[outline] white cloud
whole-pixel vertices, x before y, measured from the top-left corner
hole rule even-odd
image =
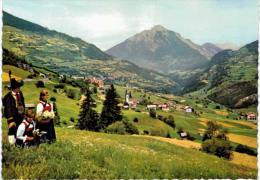
[[[75,18],[74,24],[75,23],[77,27],[81,28],[81,31],[85,31],[86,35],[90,34],[92,38],[99,38],[107,36],[111,36],[128,32],[128,28],[126,20],[123,15],[117,12],[113,13],[95,14],[86,15],[85,17],[78,18]]]

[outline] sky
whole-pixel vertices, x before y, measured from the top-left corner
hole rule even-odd
[[[82,39],[97,46],[103,50],[107,50],[137,33],[151,28],[156,25],[161,25],[168,29],[179,33],[185,38],[189,39],[198,44],[202,44],[207,42],[216,43],[234,43],[240,45],[246,44],[258,39],[258,0],[3,0],[3,10],[19,17],[41,25],[50,29],[59,31]]]

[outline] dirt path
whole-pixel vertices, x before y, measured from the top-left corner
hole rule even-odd
[[[146,137],[156,139],[161,141],[168,142],[172,144],[173,144],[187,148],[201,149],[199,148],[201,148],[201,144],[197,142],[186,140],[181,140],[174,138],[167,138],[155,136],[144,136]]]

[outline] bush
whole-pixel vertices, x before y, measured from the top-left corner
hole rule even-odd
[[[129,134],[139,134],[139,132],[136,126],[134,125],[130,122],[125,120],[122,121],[125,126],[126,132]]]
[[[36,84],[35,84],[37,88],[41,88],[45,87],[44,82],[40,80],[41,81],[37,81]]]
[[[56,98],[54,97],[52,97],[51,96],[50,101],[55,102],[56,102]]]
[[[216,109],[220,109],[220,106],[218,105],[214,108]]]
[[[95,85],[92,90],[95,95],[97,92],[97,87]]]
[[[145,135],[149,135],[149,131],[147,130],[143,130],[143,132]]]
[[[73,122],[75,122],[75,119],[72,117],[70,117],[70,121]]]
[[[65,88],[65,84],[61,83],[60,83],[56,85],[54,85],[54,88],[60,89],[64,89]]]
[[[257,152],[252,149],[249,147],[248,146],[239,144],[240,145],[236,145],[238,146],[235,148],[236,153],[237,152],[243,153],[255,156],[257,156]]]
[[[156,118],[156,110],[152,109],[150,109],[149,113],[150,117],[155,118]]]
[[[72,98],[70,99],[75,99],[76,98],[76,94],[75,90],[71,89],[68,89],[66,92],[67,97]]]
[[[171,138],[171,136],[169,132],[169,130],[166,135],[166,138]]]
[[[191,136],[189,132],[187,132],[187,139],[191,141],[194,141],[196,138],[192,136]]]
[[[152,129],[150,133],[150,135],[155,136],[157,136],[166,137],[167,133],[164,131],[160,129]]]
[[[165,119],[165,123],[169,125],[170,126],[175,129],[176,125],[175,124],[174,117],[171,115],[169,115],[168,118]]]
[[[141,112],[141,110],[137,108],[136,107],[135,112]]]
[[[164,120],[164,116],[160,115],[158,115],[158,119],[160,120]]]
[[[56,93],[58,92],[57,89],[53,89],[53,92]]]
[[[133,120],[133,122],[138,123],[139,121],[139,120],[136,116]]]
[[[137,128],[133,124],[126,120],[122,120],[124,121],[118,121],[108,126],[105,130],[106,133],[119,134],[123,135],[126,134],[139,134],[139,132]]]
[[[232,153],[231,151],[232,147],[229,141],[222,140],[220,139],[215,138],[207,140],[202,143],[202,151],[207,152],[205,153],[213,154],[219,157],[222,157],[226,159],[231,159]]]
[[[64,121],[63,119],[62,124],[67,125],[67,121],[65,119]]]
[[[179,127],[177,131],[178,134],[183,133],[181,132],[185,132],[184,131],[182,127]]]
[[[29,74],[27,77],[27,78],[32,79],[35,77],[33,74]]]

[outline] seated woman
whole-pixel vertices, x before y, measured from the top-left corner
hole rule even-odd
[[[41,131],[45,131],[46,133],[45,135],[41,137],[41,142],[46,142],[51,143],[56,141],[56,135],[54,127],[54,117],[53,104],[48,102],[48,90],[45,89],[41,91],[40,96],[40,101],[37,105],[36,114],[36,122],[37,120],[36,127]]]
[[[34,117],[35,119],[35,114],[33,109],[28,109],[26,115],[24,115],[24,118],[22,122],[18,127],[16,137],[16,146],[21,147],[28,147],[36,145],[35,143],[35,139],[36,140],[34,135],[35,129],[35,124]]]

